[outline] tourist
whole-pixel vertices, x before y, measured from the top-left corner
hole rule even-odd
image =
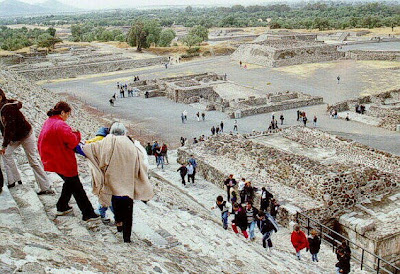
[[[211,131],[212,135],[215,135],[215,132],[216,130],[214,126],[212,126]]]
[[[194,184],[195,176],[195,169],[191,162],[188,162],[188,165],[186,166],[187,170],[188,180],[188,184],[190,181],[191,178],[192,180],[192,184]]]
[[[219,208],[221,212],[221,216],[223,228],[226,230],[227,230],[228,226],[228,216],[229,216],[232,209],[232,205],[228,202],[223,200],[223,198],[222,196],[218,196],[216,199],[216,208],[214,205],[211,209],[213,210],[217,208]]]
[[[148,92],[150,91],[146,91],[145,93],[145,97],[146,99],[149,98],[150,93]]]
[[[267,242],[269,250],[272,250],[273,246],[271,239],[271,236],[274,231],[277,232],[277,226],[274,225],[272,220],[266,216],[266,215],[263,211],[259,211],[257,216],[257,225],[260,231],[263,236],[262,239],[262,243],[264,248],[267,248]]]
[[[284,118],[283,114],[280,115],[281,125],[283,125]]]
[[[270,200],[274,196],[268,191],[267,191],[265,187],[262,187],[261,197],[260,202],[260,210],[262,211],[266,211],[269,206]]]
[[[300,119],[300,110],[297,110],[297,121],[301,120]]]
[[[314,127],[318,126],[317,125],[317,119],[316,115],[314,115],[313,122]]]
[[[279,210],[280,204],[275,200],[277,199],[272,199],[271,202],[270,210],[270,214],[276,221],[276,217],[278,213],[278,208]]]
[[[245,183],[244,190],[243,190],[245,194],[245,202],[252,201],[253,201],[254,197],[254,192],[255,188],[253,188],[250,181],[248,181]]]
[[[232,191],[231,194],[232,196],[230,200],[231,204],[233,204],[237,203],[237,199],[238,201],[237,197],[237,193],[234,191]]]
[[[244,67],[244,69],[247,69],[247,64],[245,64]]]
[[[158,148],[159,150],[159,145],[157,141],[154,141],[152,147],[152,155],[156,156],[155,157],[155,159],[156,165],[158,161],[157,156],[158,156],[157,153]]]
[[[196,114],[197,118],[198,123],[200,120],[200,113],[198,111]]]
[[[138,200],[149,201],[153,196],[153,190],[147,175],[147,167],[145,163],[145,157],[144,148],[137,142],[135,142],[126,136],[127,132],[125,126],[121,123],[115,123],[111,126],[110,133],[100,142],[96,142],[84,145],[82,149],[86,156],[96,168],[94,172],[93,191],[99,198],[102,204],[113,207],[117,229],[123,232],[123,239],[126,244],[130,242],[132,228],[133,200]]]
[[[300,230],[300,226],[299,225],[295,225],[294,230],[291,235],[291,240],[292,244],[295,249],[298,260],[302,259],[301,258],[300,253],[301,250],[305,248],[309,249],[309,244],[307,239],[306,236],[303,231]]]
[[[236,203],[236,204],[233,205],[233,209],[235,216],[234,220],[232,220],[232,228],[236,235],[237,233],[238,235],[238,227],[240,228],[242,233],[247,240],[248,238],[248,234],[246,230],[247,228],[247,218],[246,213],[242,206]]]
[[[57,216],[65,215],[73,211],[69,204],[72,194],[76,202],[82,213],[82,219],[85,221],[93,221],[99,219],[99,216],[95,214],[92,205],[87,196],[79,179],[78,172],[78,168],[74,150],[80,142],[81,135],[79,131],[73,131],[66,122],[71,114],[71,107],[65,102],[60,101],[54,107],[46,113],[49,117],[45,122],[39,135],[38,144],[39,152],[46,171],[58,173],[57,174],[62,178],[64,182],[60,198],[57,203]]]
[[[338,253],[340,250],[344,252],[346,254],[350,256],[351,254],[351,250],[346,240],[343,240],[339,246],[337,248],[337,257],[339,260],[339,256]]]
[[[303,123],[306,128],[307,123],[307,119],[308,120],[306,116],[304,114],[303,119]]]
[[[168,63],[165,63],[165,69],[169,68],[168,67]]]
[[[247,224],[249,229],[250,239],[250,240],[254,240],[255,239],[254,230],[256,225],[257,217],[256,217],[259,212],[259,211],[257,208],[253,207],[253,203],[250,201],[248,201],[246,207],[245,212],[246,210]]]
[[[235,118],[234,123],[233,131],[238,131],[238,123],[236,119]]]
[[[223,132],[224,124],[222,120],[220,123],[220,127],[222,133]]]
[[[124,93],[125,95],[124,89],[125,88],[121,87],[120,94],[120,98],[124,98]]]
[[[337,119],[338,119],[338,111],[336,110],[334,110],[334,118]]]
[[[183,113],[185,119],[187,122],[187,114],[188,114],[186,110],[184,110]]]
[[[163,163],[165,160],[166,164],[169,164],[168,157],[168,148],[166,144],[164,142],[161,148],[161,154],[163,158]]]
[[[218,135],[220,131],[220,129],[218,125],[216,128],[216,134]]]
[[[223,78],[225,82],[226,80],[227,82],[227,74],[225,73]]]
[[[186,140],[185,138],[181,136],[180,141],[182,148],[185,144]]]
[[[311,234],[308,238],[310,253],[312,256],[312,261],[314,262],[318,262],[318,258],[317,256],[320,249],[321,241],[321,240],[318,235],[317,231],[313,229],[312,231],[311,229]]]
[[[161,168],[163,171],[164,165],[164,159],[161,149],[162,148],[158,145],[155,149],[155,154],[154,154],[156,157],[157,169],[161,164]]]
[[[194,155],[190,155],[190,158],[188,160],[189,164],[190,162],[193,167],[193,171],[194,175],[193,174],[193,179],[194,181],[194,176],[195,176],[198,164],[197,163],[196,158],[195,160]]]
[[[340,76],[337,76],[337,84],[339,84],[340,80]]]
[[[150,143],[151,142],[148,142],[146,147],[145,148],[147,155],[152,155],[153,153],[152,147]]]
[[[110,106],[114,107],[115,105],[114,104],[115,100],[116,99],[112,98],[109,100]]]
[[[118,81],[117,83],[117,89],[119,90],[120,89],[120,85]]]
[[[205,113],[203,112],[201,113],[202,119],[204,122],[205,120]]]
[[[240,198],[240,202],[242,205],[245,201],[245,194],[244,190],[245,182],[245,178],[243,178],[239,181],[238,186],[238,190]]]
[[[0,88],[0,115],[1,119],[0,124],[0,128],[3,138],[2,148],[1,148],[0,153],[3,157],[3,161],[8,183],[8,188],[15,187],[16,183],[22,184],[20,172],[19,172],[14,159],[14,151],[20,146],[22,147],[27,157],[29,164],[33,171],[34,177],[40,188],[39,195],[54,194],[54,192],[51,188],[50,181],[44,169],[40,158],[38,154],[35,134],[30,123],[26,119],[20,110],[22,107],[22,103],[16,100],[6,98],[4,91]],[[2,188],[3,183],[1,185]]]
[[[239,62],[240,67],[242,67],[242,61]]]
[[[235,179],[233,178],[233,174],[230,174],[228,178],[225,180],[224,185],[226,186],[227,192],[227,199],[229,202],[230,198],[230,194],[231,188],[233,188],[237,183]]]
[[[185,117],[183,113],[181,113],[181,120],[184,125],[185,122]]]
[[[198,142],[197,138],[195,136],[193,139],[193,144],[197,144]]]
[[[182,183],[185,187],[186,184],[185,179],[186,173],[187,175],[188,170],[185,165],[186,164],[182,164],[180,168],[177,169],[178,172],[180,172],[181,180],[182,178]]]
[[[345,274],[350,273],[350,259],[351,259],[350,255],[345,252],[342,250],[338,250],[338,261],[335,266],[336,266],[337,272],[339,274]]]
[[[348,121],[350,120],[349,116],[349,112],[348,114],[347,112],[345,120]]]

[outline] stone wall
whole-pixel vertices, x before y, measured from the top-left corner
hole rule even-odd
[[[398,51],[376,51],[356,50],[353,50],[346,52],[346,58],[356,60],[376,60],[395,61],[399,61],[400,59],[400,52]]]
[[[168,62],[168,57],[156,57],[156,58],[133,60],[122,60],[91,63],[82,64],[66,66],[58,66],[50,68],[41,68],[26,70],[19,70],[18,73],[27,78],[35,81],[40,80],[52,79],[67,78],[73,78],[82,75],[89,74],[93,74],[116,71],[148,66],[157,65],[163,63]]]

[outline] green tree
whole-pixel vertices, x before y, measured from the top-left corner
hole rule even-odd
[[[208,39],[208,30],[207,28],[203,26],[197,25],[190,29],[189,34],[189,35],[193,36],[197,36],[201,38],[201,42],[203,41],[207,41]]]
[[[162,30],[160,26],[158,21],[154,20],[142,21],[138,19],[132,26],[128,34],[127,39],[128,44],[133,47],[137,47],[137,51],[142,51],[142,48],[149,48],[152,43],[157,44],[160,38],[160,35]]]
[[[193,9],[191,6],[187,6],[185,9],[185,12],[190,13],[194,10]]]
[[[48,33],[44,33],[40,35],[39,34],[37,41],[37,45],[40,47],[44,47],[50,50],[50,49],[54,49],[55,44],[62,42],[62,41],[60,38],[54,37]]]
[[[202,38],[196,35],[190,34],[189,34],[185,36],[181,39],[182,43],[189,47],[189,51],[190,50],[192,46],[198,45],[202,42]]]
[[[49,28],[45,31],[48,33],[53,37],[55,37],[56,31],[56,29],[52,27]]]
[[[165,29],[161,32],[160,37],[158,44],[158,45],[162,47],[169,47],[171,43],[171,42],[176,36],[176,32],[171,29]]]

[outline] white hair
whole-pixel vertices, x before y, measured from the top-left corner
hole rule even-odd
[[[115,135],[120,136],[126,135],[127,131],[125,126],[121,123],[117,122],[115,123],[111,126],[110,133],[111,134]]]

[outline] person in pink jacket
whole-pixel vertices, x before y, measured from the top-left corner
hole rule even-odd
[[[69,125],[65,122],[69,117],[71,113],[71,107],[65,102],[57,102],[55,107],[47,112],[48,118],[45,122],[40,133],[38,140],[38,148],[45,170],[51,172],[57,173],[64,181],[62,192],[57,204],[57,216],[65,215],[73,211],[68,203],[73,195],[82,213],[84,221],[92,221],[100,218],[94,212],[93,207],[88,198],[79,179],[78,172],[78,168],[74,150],[80,141],[81,135],[79,131],[73,131]]]
[[[292,244],[296,251],[296,255],[299,260],[300,260],[300,251],[305,248],[309,249],[309,243],[305,234],[300,230],[300,226],[299,225],[295,225],[294,230],[291,235],[291,240]]]

